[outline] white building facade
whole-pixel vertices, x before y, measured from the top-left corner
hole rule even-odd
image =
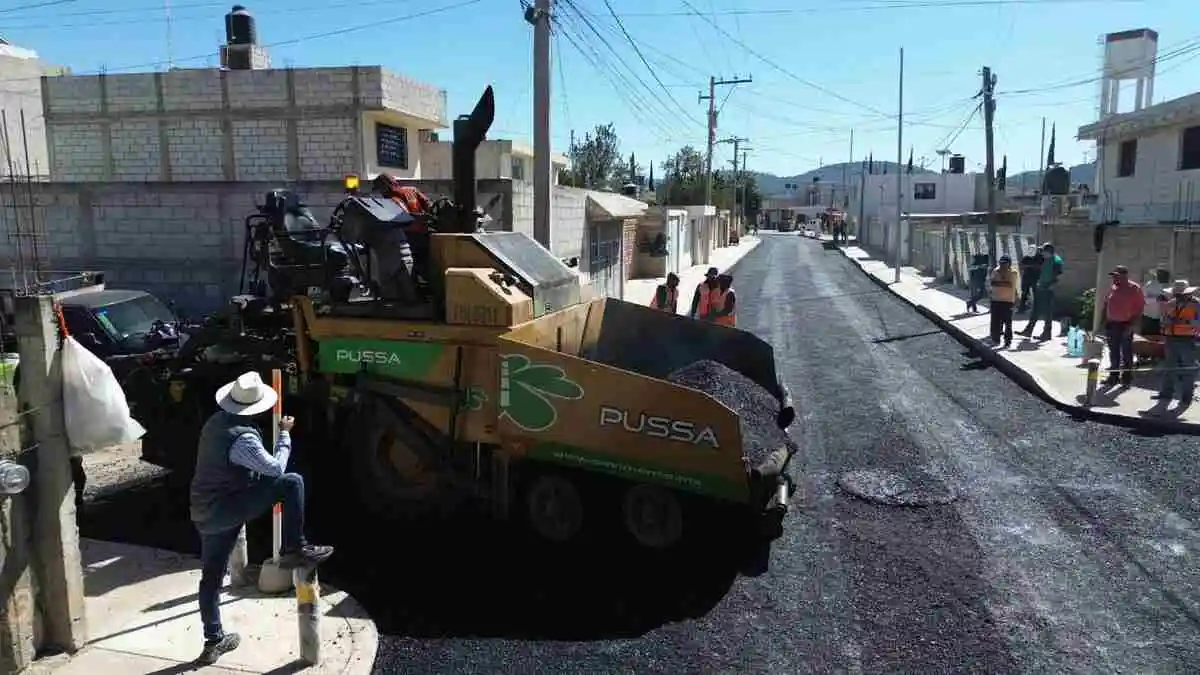
[[[1096,141],[1100,160],[1095,187],[1100,203],[1098,217],[1105,220],[1113,218],[1125,224],[1177,222],[1200,220],[1200,92],[1128,113],[1118,114],[1079,129],[1078,139]]]
[[[498,139],[484,141],[476,151],[477,177],[483,179],[506,179],[531,181],[534,169],[534,153],[532,148],[524,144],[510,140]],[[423,179],[452,179],[452,142],[428,137],[421,150],[423,161]],[[567,156],[555,152],[551,157],[552,173],[552,185],[557,185],[559,172],[568,166]]]
[[[854,220],[860,217],[867,222],[874,220],[885,223],[895,222],[897,205],[897,177],[900,182],[900,211],[905,214],[960,214],[975,211],[977,174],[922,174],[879,174],[862,176],[864,180],[862,192],[852,199],[849,214]]]

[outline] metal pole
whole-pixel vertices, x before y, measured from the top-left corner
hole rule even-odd
[[[716,120],[715,95],[716,77],[712,75],[710,79],[709,92],[707,98],[709,103],[708,110],[708,134],[706,158],[705,191],[705,205],[712,205],[712,168],[714,148],[716,140]]]
[[[534,172],[533,180],[534,198],[534,218],[533,229],[534,239],[547,248],[551,249],[551,114],[551,16],[553,0],[536,0],[534,11]]]
[[[1039,160],[1039,167],[1040,165],[1038,187],[1039,197],[1044,191],[1045,163],[1045,144],[1046,140],[1045,135],[1046,120],[1043,116],[1041,127],[1041,142]]]
[[[321,659],[320,620],[320,586],[316,567],[300,567],[293,570],[293,581],[296,593],[298,623],[300,643],[300,658],[306,665],[318,665]]]
[[[904,49],[901,47],[899,57],[899,87],[897,127],[897,159],[896,182],[897,198],[896,215],[897,219],[894,238],[895,242],[895,259],[894,282],[899,283],[901,275],[901,256],[902,226],[901,219],[903,208],[903,190],[902,183],[903,171],[899,170],[903,162],[903,99]]]
[[[987,194],[987,221],[989,264],[994,268],[998,263],[998,235],[996,217],[996,187],[994,153],[994,133],[993,124],[995,104],[993,98],[993,88],[995,79],[990,68],[985,66],[982,70],[983,87],[982,91],[985,122],[985,143]]]
[[[282,403],[283,393],[281,369],[272,369],[272,386],[278,396],[272,412],[272,452],[277,448],[280,432],[280,424],[282,417]],[[272,517],[272,562],[279,567],[282,542],[282,503],[276,503],[273,508]]]

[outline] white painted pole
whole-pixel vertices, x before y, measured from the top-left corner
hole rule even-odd
[[[277,395],[277,400],[272,413],[272,451],[277,447],[280,431],[280,423],[282,415],[282,402],[283,398],[282,373],[281,369],[272,369],[272,386]],[[272,558],[275,565],[279,566],[282,543],[282,503],[276,503],[273,508],[272,519]]]
[[[901,256],[903,199],[904,195],[902,181],[904,173],[902,169],[903,161],[903,86],[904,64],[904,49],[901,47],[899,57],[899,87],[897,141],[897,162],[896,177],[897,195],[895,243],[895,256],[894,283],[899,283],[901,276]]]

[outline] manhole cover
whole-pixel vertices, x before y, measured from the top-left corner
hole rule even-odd
[[[838,487],[853,496],[874,503],[883,505],[917,507],[943,505],[953,502],[958,496],[940,480],[926,474],[904,475],[891,471],[880,469],[865,469],[845,473],[838,480]]]

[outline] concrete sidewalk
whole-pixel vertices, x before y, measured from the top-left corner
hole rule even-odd
[[[1085,406],[1086,366],[1082,358],[1068,356],[1065,337],[1056,337],[1060,330],[1055,326],[1055,338],[1045,343],[1015,335],[1011,349],[994,347],[984,340],[989,335],[990,323],[986,301],[980,301],[980,314],[970,314],[965,311],[966,291],[921,274],[913,268],[902,268],[899,283],[894,283],[894,268],[856,245],[842,248],[844,254],[858,265],[875,281],[903,299],[1018,383],[1064,410],[1108,422],[1172,433],[1200,433],[1200,404],[1179,411],[1177,401],[1167,406],[1150,398],[1157,390],[1161,375],[1149,369],[1137,373],[1132,387],[1105,387],[1102,382],[1093,406]],[[1014,319],[1014,331],[1022,331],[1029,314],[1021,314]],[[1108,362],[1106,354],[1102,360],[1101,380],[1105,377]]]
[[[84,565],[88,646],[56,666],[37,664],[35,672],[52,672],[56,675],[141,675],[190,672],[221,674],[302,672],[315,674],[366,675],[372,671],[378,638],[374,624],[357,602],[346,594],[325,587],[321,601],[322,664],[305,669],[299,661],[295,597],[290,594],[264,597],[255,590],[225,589],[222,594],[222,620],[228,630],[241,634],[242,646],[223,657],[216,666],[200,667],[192,664],[202,647],[202,632],[195,598],[200,574],[198,559],[152,548],[81,539],[81,552]]]
[[[692,266],[680,273],[679,312],[687,313],[691,301],[693,290],[703,280],[705,271],[710,267],[715,267],[723,272],[728,270],[760,244],[760,240],[757,236],[742,236],[737,246],[715,249],[710,256],[710,263]],[[657,286],[665,282],[665,277],[642,279],[630,279],[625,282],[624,301],[648,306],[653,297]],[[736,290],[736,277],[733,285]]]

